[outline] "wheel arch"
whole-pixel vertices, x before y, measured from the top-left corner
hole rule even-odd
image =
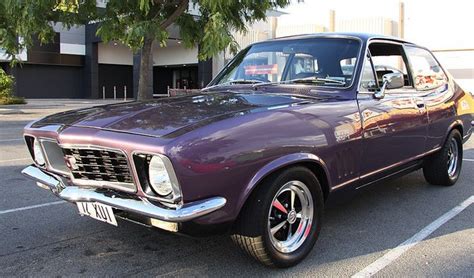
[[[259,185],[265,180],[285,169],[296,166],[303,166],[309,169],[317,177],[322,189],[324,196],[324,200],[327,200],[329,195],[331,186],[329,176],[328,168],[322,159],[315,155],[310,153],[297,153],[295,154],[290,154],[279,158],[270,162],[263,167],[256,173],[248,184],[238,203],[238,208],[239,214],[249,198]]]
[[[464,129],[463,122],[460,120],[456,120],[451,124],[447,130],[446,134],[445,135],[445,140],[447,139],[452,130],[456,129],[460,132],[461,136],[462,139],[464,135]]]

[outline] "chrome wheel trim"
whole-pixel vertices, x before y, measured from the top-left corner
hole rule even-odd
[[[313,220],[313,201],[311,193],[306,185],[300,181],[294,180],[286,183],[282,186],[273,199],[269,209],[267,230],[271,242],[274,248],[283,253],[290,253],[298,249],[306,240],[310,232]]]
[[[448,152],[448,163],[447,161],[448,169],[448,173],[449,177],[453,178],[456,174],[458,166],[459,156],[459,149],[457,140],[455,138],[451,138],[449,145]]]

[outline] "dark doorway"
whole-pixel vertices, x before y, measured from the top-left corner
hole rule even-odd
[[[178,89],[198,89],[198,67],[197,63],[192,65],[168,66],[155,66],[153,71],[154,79],[154,94],[160,94],[164,95],[167,94],[168,87]]]
[[[133,98],[133,66],[123,65],[99,64],[99,92],[98,94],[99,98],[103,98],[105,93],[105,98],[114,98],[114,96],[118,99],[123,99],[125,96],[125,90],[127,99]],[[115,88],[115,95],[114,92],[114,86]]]

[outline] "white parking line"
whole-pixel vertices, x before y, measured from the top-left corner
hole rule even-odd
[[[17,159],[3,160],[0,161],[0,163],[12,162],[17,161],[29,160],[32,158],[21,158]]]
[[[431,234],[441,226],[461,212],[474,202],[474,194],[467,199],[437,219],[421,230],[409,239],[399,245],[391,250],[368,266],[352,276],[353,277],[370,277],[390,264],[394,261],[404,253],[416,245]]]
[[[0,211],[0,215],[20,211],[32,209],[49,206],[61,204],[66,203],[66,201],[55,201],[57,202],[53,202],[41,204],[24,207]]]
[[[15,139],[0,139],[0,142],[7,142],[18,141],[22,141],[25,139],[19,138]]]
[[[474,159],[470,159],[464,158],[463,161],[465,161],[474,162]]]

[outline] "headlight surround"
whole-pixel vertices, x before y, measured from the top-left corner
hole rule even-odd
[[[175,208],[182,205],[182,191],[171,161],[167,156],[157,153],[142,151],[135,151],[132,153],[133,159],[133,163],[137,173],[139,184],[144,193],[149,200],[157,201],[166,206]]]
[[[150,186],[151,186],[154,192],[163,197],[170,195],[173,191],[173,184],[167,169],[165,163],[161,157],[153,154],[149,162],[148,174]]]
[[[40,166],[44,166],[45,164],[45,158],[43,154],[42,147],[41,149],[40,143],[36,138],[33,143],[33,147],[34,159],[36,163]]]

